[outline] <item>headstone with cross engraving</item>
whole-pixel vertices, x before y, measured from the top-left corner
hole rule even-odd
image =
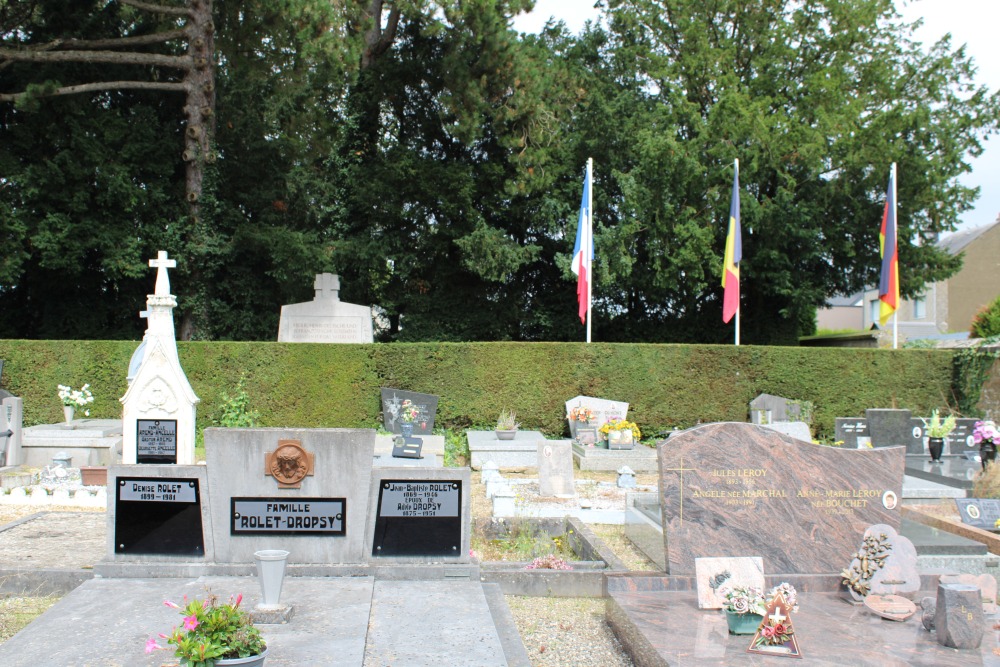
[[[340,283],[337,274],[317,274],[314,283],[315,295],[313,301],[281,306],[278,336],[278,342],[305,343],[373,343],[372,309],[368,306],[352,304],[341,301],[339,297]]]
[[[157,258],[149,261],[149,266],[157,269],[154,294],[148,295],[146,312],[147,328],[142,345],[136,350],[130,363],[128,388],[121,400],[123,407],[122,433],[123,437],[122,463],[196,464],[194,452],[196,407],[199,401],[181,366],[177,350],[172,310],[177,304],[176,298],[171,294],[167,269],[176,267],[176,261],[168,258],[166,252],[159,251]]]
[[[769,574],[828,574],[843,569],[845,555],[853,552],[867,527],[878,522],[898,527],[905,455],[905,447],[870,450],[848,450],[809,443],[754,425],[743,423],[713,423],[690,429],[659,443],[661,511],[668,574],[694,575],[696,558],[761,555]]]

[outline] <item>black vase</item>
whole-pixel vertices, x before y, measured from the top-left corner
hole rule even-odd
[[[988,462],[993,462],[996,457],[997,449],[995,444],[991,442],[983,442],[980,446],[980,453],[982,469],[985,471]]]
[[[928,437],[928,447],[932,462],[940,462],[944,444],[944,438]]]
[[[410,438],[413,434],[414,428],[414,424],[411,422],[400,422],[400,433],[406,438]]]

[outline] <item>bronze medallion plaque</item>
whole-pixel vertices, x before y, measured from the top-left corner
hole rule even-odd
[[[298,440],[279,440],[277,449],[272,452],[266,452],[265,469],[265,474],[272,476],[278,483],[279,488],[301,488],[301,483],[305,476],[313,474],[314,464],[314,454],[307,452]]]

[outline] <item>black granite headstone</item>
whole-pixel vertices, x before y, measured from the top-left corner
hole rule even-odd
[[[921,454],[925,451],[922,436],[922,430],[914,427],[911,423],[912,419],[910,410],[892,409],[867,409],[866,414],[866,419],[873,447],[905,446],[908,454]]]
[[[461,556],[462,534],[461,508],[462,504],[462,486],[460,481],[412,480],[383,480],[379,492],[372,552],[372,556]]]
[[[177,419],[172,419],[151,420],[137,419],[137,463],[142,464],[164,463],[169,464],[177,464]]]
[[[384,427],[389,431],[396,434],[400,433],[400,425],[399,412],[404,400],[409,400],[419,411],[419,416],[414,422],[414,433],[420,435],[432,435],[438,401],[438,396],[390,388],[381,388],[381,395]]]
[[[198,479],[185,478],[118,478],[116,490],[115,541],[115,553],[126,554],[148,554],[204,556],[204,543]]]
[[[859,437],[869,438],[867,421],[863,418],[845,418],[839,417],[835,419],[835,440],[844,443],[840,446],[850,449],[857,449],[859,445],[858,440]]]

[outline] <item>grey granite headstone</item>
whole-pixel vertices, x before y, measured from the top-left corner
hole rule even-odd
[[[864,418],[849,417],[849,418],[839,417],[835,419],[835,441],[843,443],[842,447],[850,449],[855,449],[859,448],[859,438],[865,438],[870,444],[870,437],[867,422]]]
[[[962,522],[968,525],[986,530],[994,530],[997,522],[1000,518],[1000,500],[989,498],[954,498]]]
[[[912,418],[910,410],[890,409],[868,409],[865,414],[873,447],[906,446],[908,454],[922,454],[924,450],[921,431],[915,429],[912,424]]]
[[[629,403],[621,401],[616,401],[579,395],[565,402],[566,414],[569,415],[572,409],[578,407],[588,407],[594,414],[595,419],[590,425],[598,428],[610,420],[615,419],[627,419]],[[571,423],[571,434],[575,434],[575,424]]]
[[[537,446],[538,450],[538,460],[539,492],[541,497],[575,497],[573,470],[572,444],[568,441],[540,441]]]
[[[764,427],[806,442],[812,442],[812,436],[808,424],[800,421],[795,421],[791,422],[774,422],[760,425]]]
[[[800,402],[765,393],[757,396],[749,404],[751,423],[763,425],[776,422],[795,421],[801,420],[802,414]]]
[[[313,301],[281,306],[278,337],[278,342],[302,343],[373,343],[372,311],[370,307],[342,302],[339,298],[340,283],[338,275],[327,273],[317,274],[314,283],[315,295]]]
[[[692,575],[697,557],[737,557],[749,553],[762,555],[771,574],[812,574],[840,572],[845,555],[854,551],[865,530],[873,524],[900,525],[898,501],[901,495],[905,457],[905,449],[854,450],[810,444],[758,426],[742,423],[715,423],[689,429],[658,445],[662,523],[669,574]]]
[[[938,584],[934,626],[938,643],[945,646],[960,649],[975,649],[980,646],[984,632],[985,621],[981,601],[981,593],[979,587],[963,584]]]
[[[966,451],[978,454],[979,450],[972,436],[977,419],[959,418],[956,422],[955,428],[945,439],[944,455],[962,456]],[[930,422],[929,418],[912,418],[911,425],[914,429],[919,431],[925,446],[927,441],[926,426]]]
[[[414,426],[413,433],[419,435],[431,435],[433,430],[439,396],[391,388],[381,388],[381,395],[383,418],[383,424],[385,429],[393,433],[400,433],[401,421],[399,417],[401,406],[405,400],[409,400],[419,411],[419,417],[413,422]]]

